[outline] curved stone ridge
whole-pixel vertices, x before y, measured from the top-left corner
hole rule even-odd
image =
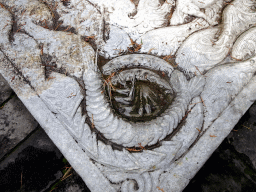
[[[176,70],[173,72],[168,72],[170,79],[170,83],[173,87],[176,97],[164,114],[149,122],[141,123],[134,123],[125,121],[114,114],[107,100],[102,93],[103,84],[100,75],[97,71],[89,70],[84,75],[84,81],[86,86],[87,94],[86,98],[88,115],[94,123],[95,127],[108,139],[115,143],[128,147],[137,147],[141,145],[143,146],[156,144],[158,141],[163,139],[175,129],[184,116],[187,110],[189,102],[195,97],[199,95],[203,89],[205,79],[201,76],[195,77],[188,82],[183,74]],[[154,63],[146,63],[147,60],[152,59],[152,56],[144,55],[133,55],[129,56],[130,62],[126,61],[127,56],[124,56],[124,64],[122,63],[117,67],[113,61],[102,68],[109,68],[117,71],[127,66],[132,67],[143,66],[152,67],[154,69],[161,69],[166,70],[168,66],[158,66]],[[109,70],[108,74],[115,72]],[[117,60],[122,61],[122,57]],[[136,60],[136,64],[132,63]],[[155,59],[159,61],[159,58]]]
[[[232,57],[239,61],[240,60],[245,60],[250,58],[256,54],[256,27],[253,27],[244,33],[238,38],[233,47],[232,52]]]
[[[114,76],[110,76],[105,83],[108,89],[108,94],[110,101],[117,113],[133,121],[148,121],[156,117],[165,110],[172,101],[175,95],[169,82],[163,78],[165,75],[164,73],[160,75],[152,71],[147,69],[136,68],[132,69],[121,70],[120,72],[113,74]]]
[[[118,72],[120,70],[118,69],[123,69],[133,67],[138,67],[149,68],[147,69],[164,72],[169,77],[174,69],[170,64],[162,59],[159,58],[154,56],[142,54],[133,54],[131,55],[127,55],[120,57],[115,58],[113,59],[105,65],[104,65],[102,69],[102,73],[105,75],[110,75],[114,72]]]
[[[233,2],[227,5],[222,14],[222,24],[212,28],[202,30],[197,33],[192,34],[181,46],[178,50],[176,54],[176,62],[182,69],[188,73],[190,72],[194,75],[195,72],[198,73],[198,69],[203,72],[212,68],[218,64],[225,59],[230,52],[236,39],[244,32],[254,26],[256,21],[255,1],[251,0],[234,0]]]

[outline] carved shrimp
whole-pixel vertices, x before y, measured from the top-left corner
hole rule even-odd
[[[102,92],[103,83],[100,74],[97,70],[97,66],[90,64],[89,69],[84,74],[84,79],[86,91],[87,112],[92,122],[92,117],[96,129],[98,129],[106,138],[111,140],[111,141],[126,147],[139,147],[139,143],[143,146],[156,144],[158,141],[163,139],[174,130],[185,115],[188,105],[192,99],[200,94],[203,89],[205,80],[202,76],[195,77],[188,82],[183,74],[176,70],[174,72],[171,66],[163,60],[147,55],[128,55],[114,59],[103,67],[103,73],[110,74],[122,67],[140,67],[157,70],[161,69],[161,71],[169,71],[168,75],[170,79],[170,82],[174,92],[176,93],[176,97],[166,111],[159,117],[148,122],[142,123],[127,122],[113,113],[112,109],[110,107],[109,103]]]

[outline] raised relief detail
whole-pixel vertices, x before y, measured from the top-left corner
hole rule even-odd
[[[83,161],[91,162],[105,179],[110,191],[131,191],[152,192],[160,190],[169,191],[181,191],[222,140],[218,135],[224,135],[232,129],[232,123],[227,123],[228,130],[222,133],[214,126],[226,111],[238,104],[232,104],[255,79],[256,65],[255,49],[256,45],[255,27],[256,21],[255,0],[236,0],[232,1],[216,0],[202,1],[192,0],[113,0],[86,0],[76,1],[47,0],[43,2],[38,0],[0,0],[0,71],[6,78],[10,78],[11,71],[19,73],[20,79],[11,80],[11,85],[20,97],[27,99],[37,96],[68,133],[74,143],[89,157]],[[201,151],[195,151],[199,142],[207,143],[206,135],[216,138],[215,144]],[[36,94],[28,94],[26,86],[30,87]],[[42,127],[47,127],[52,121],[42,122]],[[228,112],[240,116],[246,111],[236,112]],[[191,160],[186,161],[187,155],[193,155]],[[85,181],[91,181],[88,177],[84,176]]]

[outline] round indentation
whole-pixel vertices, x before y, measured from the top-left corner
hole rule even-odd
[[[128,69],[115,74],[111,79],[108,79],[108,85],[106,89],[112,105],[117,114],[121,115],[124,119],[130,120],[134,122],[142,122],[149,121],[155,118],[165,111],[171,103],[175,96],[169,82],[155,72],[145,69]]]

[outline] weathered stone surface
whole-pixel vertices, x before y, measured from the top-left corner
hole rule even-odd
[[[230,132],[238,121],[256,99],[256,46],[255,29],[256,15],[255,8],[256,2],[252,0],[212,0],[208,1],[190,0],[151,0],[130,1],[124,0],[114,0],[68,1],[48,0],[44,2],[37,0],[1,0],[0,15],[0,62],[0,71],[49,136],[74,168],[85,181],[92,192],[113,191],[135,191],[152,192],[157,190],[166,191],[182,191],[191,179]]]
[[[38,126],[37,122],[23,104],[17,97],[18,96],[15,96],[7,102],[1,110],[0,108],[0,159],[14,147],[20,142],[31,132]]]
[[[4,79],[2,75],[0,73],[0,107],[3,103],[3,102],[7,100],[10,96],[12,92],[13,92],[11,88],[5,79]]]
[[[32,135],[0,164],[0,187],[2,191],[9,191],[13,192],[20,191],[43,191],[49,188],[55,182],[63,176],[61,170],[65,164],[62,162],[63,156],[53,143],[41,128]]]

